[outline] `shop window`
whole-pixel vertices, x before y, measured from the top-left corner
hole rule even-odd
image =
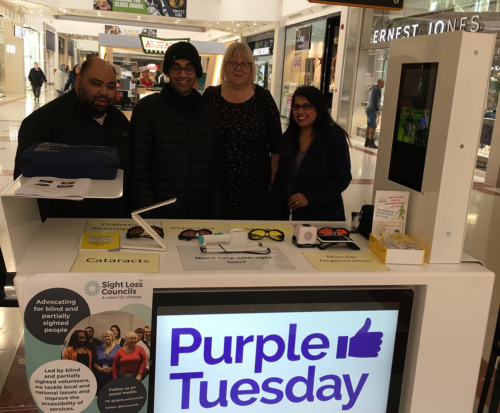
[[[64,49],[65,43],[64,39],[63,39],[59,37],[58,40],[58,48],[59,54],[65,54],[65,50]]]
[[[286,33],[285,54],[285,58],[283,76],[283,86],[281,98],[280,111],[282,116],[289,117],[293,93],[300,86],[306,85],[321,88],[321,80],[323,69],[323,62],[324,48],[327,25],[327,20],[325,19],[309,23],[304,23],[298,26],[288,28]]]

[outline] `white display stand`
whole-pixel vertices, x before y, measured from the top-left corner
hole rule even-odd
[[[23,184],[30,179],[20,175],[1,195],[1,200],[3,207],[7,228],[11,243],[16,269],[20,262],[35,233],[41,224],[41,220],[37,200],[39,198],[19,197],[15,197],[15,192]],[[92,180],[90,188],[85,198],[106,199],[122,198],[123,194],[123,170],[118,170],[117,177],[113,180]]]
[[[384,99],[384,116],[382,121],[374,186],[374,197],[377,190],[406,191],[410,193],[406,233],[426,248],[425,260],[430,263],[461,263],[469,202],[473,179],[491,65],[496,36],[491,34],[483,34],[458,31],[430,36],[420,36],[394,40],[390,44],[390,54]],[[388,180],[402,65],[408,63],[439,63],[421,193]]]
[[[406,286],[414,289],[415,295],[400,409],[400,413],[416,413],[443,412],[468,413],[472,411],[494,279],[494,274],[478,264],[425,264],[421,266],[387,265],[391,271],[375,272],[340,272],[316,271],[287,236],[284,242],[263,241],[265,245],[277,246],[295,266],[297,270],[285,271],[247,271],[229,272],[185,271],[176,245],[195,245],[186,241],[179,241],[177,236],[166,234],[164,241],[169,250],[160,254],[160,272],[154,275],[154,287],[156,291],[164,289],[219,289],[323,287],[353,288],[360,287],[399,287]],[[75,276],[70,270],[78,253],[78,244],[87,220],[83,219],[48,219],[34,234],[18,267],[18,273],[14,280],[21,310],[25,306],[23,293],[26,280],[34,273],[59,273],[69,277]],[[356,234],[351,237],[361,248],[361,252],[368,252],[366,239]],[[352,252],[349,248],[332,249],[331,252]],[[342,223],[312,223],[321,226],[346,224]],[[141,252],[135,249],[115,253],[130,252]],[[273,222],[265,222],[271,227]]]

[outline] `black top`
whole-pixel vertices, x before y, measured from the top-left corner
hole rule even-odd
[[[350,170],[350,159],[346,139],[342,132],[333,129],[317,132],[298,170],[291,168],[296,158],[292,156],[290,148],[281,153],[279,168],[270,195],[266,215],[266,219],[279,220],[288,219],[289,213],[287,206],[288,198],[293,194],[302,193],[309,202],[308,206],[299,208],[293,211],[293,220],[310,221],[345,221],[345,216],[343,202],[341,194],[349,185],[352,178]],[[289,189],[289,182],[293,181],[290,176],[291,171],[295,172],[294,188]]]
[[[22,152],[37,141],[44,142],[84,145],[97,145],[118,147],[120,155],[120,163],[119,168],[124,170],[124,195],[126,191],[130,158],[130,125],[126,117],[115,107],[110,107],[108,111],[102,126],[84,108],[74,90],[43,106],[24,119],[19,130],[17,151],[15,161],[14,176],[15,180],[21,173],[19,160]],[[73,218],[103,218],[124,217],[125,211],[124,198],[104,200],[94,199],[86,199],[82,201],[50,200],[38,200],[42,221],[50,217]]]
[[[256,85],[255,93],[249,100],[237,104],[226,101],[221,94],[221,87],[207,89],[204,94],[204,100],[212,108],[217,119],[221,140],[224,163],[225,192],[227,219],[261,219],[262,217],[271,177],[271,167],[270,156],[277,152],[282,133],[281,128],[280,113],[270,93],[262,88]]]
[[[177,202],[153,211],[150,216],[174,219],[222,219],[223,197],[222,169],[219,138],[217,132],[215,118],[210,108],[202,102],[201,96],[195,89],[191,93],[191,98],[186,101],[172,90],[169,84],[165,84],[160,93],[153,94],[141,99],[135,107],[131,118],[132,132],[132,150],[130,192],[130,208],[134,210],[176,197]]]
[[[43,72],[40,67],[37,71],[35,68],[32,68],[28,76],[28,79],[33,87],[40,86],[42,86],[44,82],[47,82],[46,78]]]
[[[95,351],[95,349],[101,345],[103,345],[103,342],[101,340],[94,338],[93,339],[91,343],[93,347],[94,353]]]
[[[90,362],[89,353],[88,352],[81,354],[82,353],[77,353],[77,362],[78,362],[85,365],[87,368],[90,364]]]

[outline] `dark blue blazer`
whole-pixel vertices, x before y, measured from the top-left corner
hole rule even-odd
[[[281,154],[279,166],[270,194],[266,214],[267,219],[274,220],[288,219],[289,215],[287,201],[290,196],[297,193],[302,193],[309,202],[309,206],[299,208],[293,211],[293,220],[310,221],[345,221],[345,216],[343,202],[341,194],[349,185],[352,178],[350,170],[350,159],[346,139],[342,132],[334,129],[329,129],[317,133],[296,173],[294,189],[290,195],[289,185],[290,165],[292,158],[291,150],[287,149]]]

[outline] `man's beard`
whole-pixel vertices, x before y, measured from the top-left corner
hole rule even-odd
[[[91,98],[86,94],[84,90],[79,90],[78,96],[82,104],[87,111],[93,114],[98,113],[105,113],[112,104],[111,100],[106,96],[98,95]],[[108,100],[108,105],[106,106],[97,105],[96,100],[97,98],[104,99]]]

